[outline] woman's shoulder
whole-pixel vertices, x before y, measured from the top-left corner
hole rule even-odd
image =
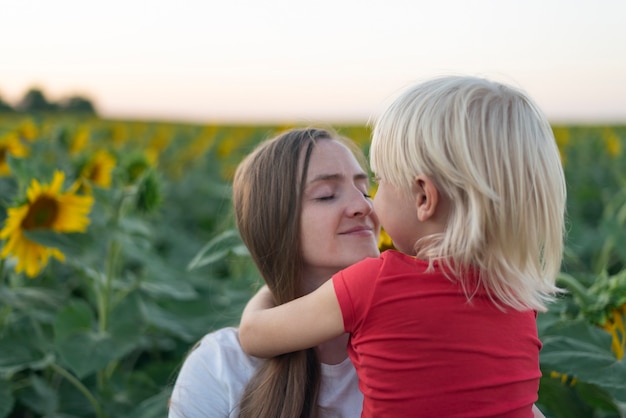
[[[207,384],[211,381],[217,382],[221,385],[244,385],[252,375],[260,360],[246,354],[239,345],[238,332],[236,328],[229,327],[214,331],[204,336],[189,353],[182,366],[179,380],[184,380]]]
[[[205,335],[200,341],[200,345],[205,344],[218,344],[224,347],[235,347],[239,346],[238,337],[238,329],[234,327],[225,327],[211,332]]]
[[[237,329],[228,327],[214,331],[204,336],[189,353],[184,362],[175,383],[171,399],[170,418],[218,416],[225,417],[236,411],[237,404],[245,386],[253,374],[260,360],[244,353],[239,343]]]
[[[245,353],[241,347],[238,336],[238,329],[233,327],[227,327],[216,330],[205,335],[200,341],[190,354],[188,358],[195,357],[200,359],[204,362],[208,362],[212,364],[219,364],[225,367],[236,367],[246,369],[255,368],[260,360]]]

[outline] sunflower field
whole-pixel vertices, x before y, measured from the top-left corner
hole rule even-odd
[[[239,161],[259,142],[293,126],[241,126],[110,120],[93,117],[29,115],[0,115],[0,418],[39,417],[153,418],[166,416],[168,397],[180,366],[189,348],[207,332],[220,327],[237,324],[241,310],[260,280],[234,228],[230,199],[232,174]],[[568,292],[539,317],[542,377],[538,405],[547,417],[626,417],[626,149],[626,126],[553,126],[562,156],[568,185],[568,232],[565,257],[559,283]],[[367,151],[370,132],[366,126],[333,126],[340,134],[352,138]]]

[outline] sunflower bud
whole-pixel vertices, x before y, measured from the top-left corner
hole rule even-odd
[[[140,181],[151,168],[151,164],[150,164],[146,155],[142,152],[134,152],[125,157],[125,161],[123,163],[123,169],[125,176],[125,181],[126,185],[132,185]]]
[[[146,171],[140,180],[137,185],[137,193],[136,206],[139,211],[147,213],[154,212],[159,207],[162,202],[161,186],[156,171],[152,169]]]

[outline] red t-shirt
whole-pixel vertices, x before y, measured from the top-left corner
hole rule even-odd
[[[363,417],[488,417],[527,418],[533,416],[532,407],[537,398],[540,375],[539,354],[541,347],[536,328],[536,313],[530,310],[521,312],[508,307],[504,313],[480,290],[469,302],[459,283],[446,278],[439,266],[435,265],[434,271],[426,272],[428,263],[395,251],[386,251],[378,258],[367,259],[340,272],[332,278],[342,313],[345,330],[351,334],[348,352],[357,370],[360,388],[364,395]]]

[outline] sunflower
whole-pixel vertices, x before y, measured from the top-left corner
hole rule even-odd
[[[17,158],[28,156],[28,148],[25,147],[16,133],[8,133],[0,137],[0,177],[10,175],[10,168],[7,162],[7,158],[9,154]]]
[[[618,157],[621,153],[622,149],[622,145],[620,137],[616,133],[611,130],[607,130],[604,136],[604,140],[607,152],[610,156],[614,158]]]
[[[553,127],[553,132],[559,151],[561,158],[562,164],[566,164],[566,152],[571,142],[571,136],[569,131],[567,127]]]
[[[391,238],[384,229],[381,228],[378,244],[378,245],[380,252],[387,251],[385,250],[391,249],[395,249],[395,247]]]
[[[116,164],[116,161],[115,157],[105,150],[100,150],[94,154],[90,161],[87,163],[81,171],[80,177],[89,181],[90,183],[103,188],[108,188],[111,186],[112,176],[112,172]]]
[[[30,119],[25,119],[18,128],[19,135],[24,139],[30,141],[34,141],[37,137],[38,133],[38,129],[34,122]]]
[[[129,130],[127,125],[122,123],[117,123],[112,126],[111,139],[112,143],[117,147],[122,146],[129,138]]]
[[[612,335],[612,342],[611,347],[618,360],[620,360],[624,357],[626,350],[626,303],[620,308],[616,308],[612,309],[609,317],[605,324],[605,325],[601,327]]]
[[[74,155],[78,154],[85,149],[86,146],[90,139],[91,132],[89,126],[81,126],[75,133],[71,139],[69,150],[70,154]]]
[[[51,183],[42,185],[34,178],[27,192],[27,202],[21,206],[8,209],[8,215],[4,227],[0,232],[0,239],[7,240],[4,245],[0,257],[5,258],[12,256],[17,258],[16,273],[24,271],[30,277],[36,276],[46,265],[51,256],[61,261],[65,260],[64,254],[56,248],[50,248],[32,241],[23,234],[27,231],[36,230],[49,230],[60,233],[85,232],[89,223],[88,217],[94,198],[90,196],[79,196],[75,194],[76,186],[65,192],[60,191],[65,177],[63,172],[57,171],[54,175]]]

